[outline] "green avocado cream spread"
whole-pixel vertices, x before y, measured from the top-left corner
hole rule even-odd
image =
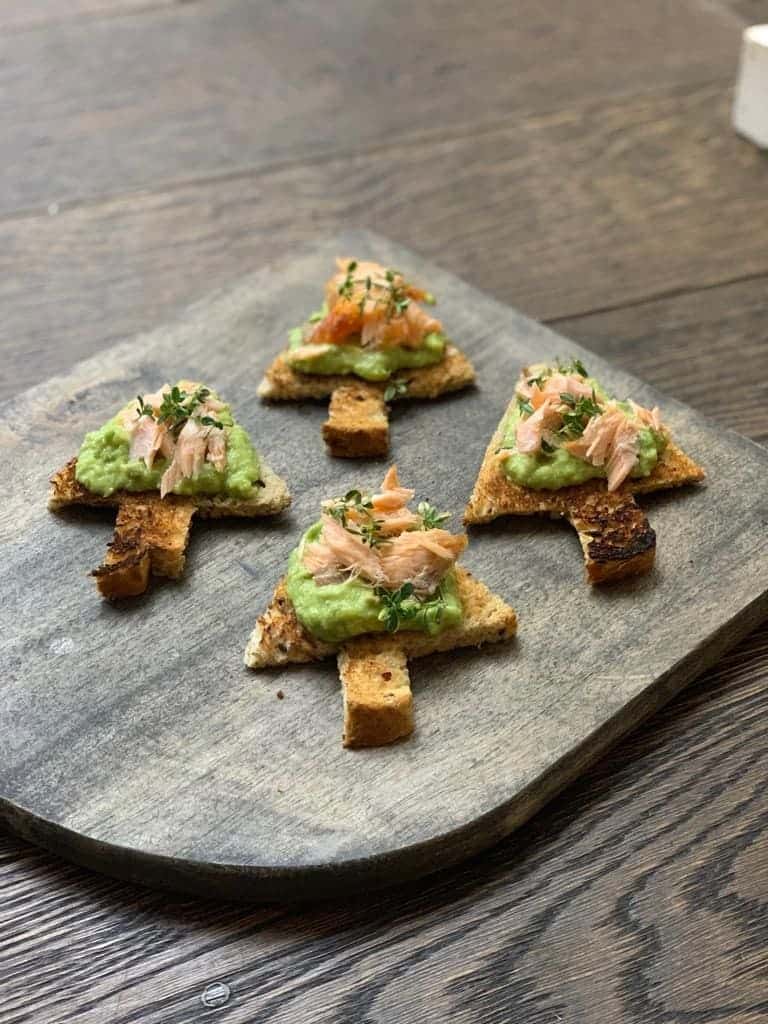
[[[121,423],[122,412],[100,428],[86,435],[77,457],[76,480],[93,493],[106,497],[119,490],[137,492],[157,489],[170,460],[160,457],[155,459],[152,469],[148,469],[143,459],[129,458],[130,436],[128,431]],[[226,467],[222,470],[216,469],[210,461],[205,461],[195,476],[181,479],[169,489],[171,493],[186,495],[202,494],[249,498],[261,476],[259,458],[245,429],[233,421],[230,407],[225,405],[216,414],[226,437]]]
[[[317,522],[306,531],[299,546],[290,555],[286,582],[288,594],[302,626],[315,637],[327,643],[336,644],[359,634],[384,632],[387,628],[382,598],[376,594],[374,587],[360,578],[349,578],[342,582],[319,585],[303,564],[302,557],[304,545],[319,540],[323,523]],[[442,580],[434,595],[418,602],[420,606],[415,615],[403,621],[399,628],[424,632],[434,635],[461,623],[462,611],[454,570],[450,570]]]
[[[375,381],[387,380],[392,374],[401,369],[422,367],[440,362],[444,356],[446,341],[443,335],[435,333],[427,334],[418,348],[391,347],[386,349],[377,349],[352,343],[334,345],[317,357],[309,359],[291,358],[290,351],[301,346],[303,337],[302,328],[296,328],[289,334],[289,348],[288,361],[293,368],[302,372],[325,375],[338,374],[354,374],[366,380]]]
[[[524,454],[517,450],[517,431],[519,423],[528,417],[533,410],[518,390],[516,405],[508,415],[503,428],[503,438],[500,450],[510,449],[508,458],[502,458],[501,465],[506,476],[515,483],[532,489],[553,490],[582,483],[595,478],[605,478],[609,476],[607,459],[602,465],[595,465],[586,458],[571,452],[564,446],[568,441],[582,436],[591,418],[603,412],[607,403],[611,402],[611,407],[623,411],[636,428],[634,447],[636,460],[627,475],[633,478],[646,477],[652,472],[668,442],[668,435],[662,430],[656,430],[637,418],[637,409],[631,402],[612,402],[598,381],[584,374],[580,380],[592,388],[592,398],[597,404],[590,407],[588,397],[584,406],[572,401],[560,407],[566,414],[562,424],[553,426],[540,450]],[[582,408],[586,409],[580,421],[577,415]],[[556,372],[550,368],[545,373]]]

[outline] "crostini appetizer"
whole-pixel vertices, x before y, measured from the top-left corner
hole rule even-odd
[[[147,589],[150,574],[178,579],[182,573],[192,517],[256,516],[277,514],[291,503],[285,482],[274,474],[257,453],[245,429],[234,420],[231,409],[209,388],[196,382],[182,381],[131,401],[100,429],[87,434],[77,456],[53,477],[48,506],[53,512],[72,505],[117,506],[116,530],[103,564],[93,572],[100,592],[106,598],[134,597]]]
[[[247,666],[258,668],[337,657],[343,692],[344,718],[343,741],[346,747],[380,746],[409,735],[413,729],[413,704],[406,659],[511,638],[516,630],[515,612],[456,562],[467,543],[466,535],[449,533],[444,524],[449,517],[423,501],[412,511],[413,490],[401,486],[395,466],[389,469],[377,494],[352,490],[343,497],[324,502],[319,520],[311,525],[290,557],[286,575],[279,583],[267,610],[258,620],[244,655]]]
[[[270,366],[258,390],[262,398],[275,401],[331,398],[328,419],[323,426],[323,437],[332,456],[353,458],[385,455],[389,447],[389,403],[403,399],[428,399],[469,386],[475,378],[470,361],[446,338],[441,322],[423,307],[434,305],[434,297],[406,280],[400,272],[373,262],[338,258],[336,272],[326,284],[323,307],[290,333],[289,346]]]
[[[601,583],[647,572],[655,562],[656,536],[633,495],[698,482],[705,472],[674,444],[657,408],[647,410],[631,400],[616,401],[589,372],[578,358],[565,364],[539,364],[524,368],[516,384],[515,394],[489,445],[464,517],[465,524],[484,524],[502,515],[547,515],[566,518],[577,530],[585,558],[588,581]]]

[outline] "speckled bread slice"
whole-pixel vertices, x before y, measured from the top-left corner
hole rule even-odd
[[[577,531],[585,557],[588,579],[594,583],[607,582],[648,571],[653,565],[655,554],[655,534],[642,511],[634,500],[634,495],[700,482],[705,476],[705,471],[674,444],[670,442],[649,477],[627,480],[616,492],[608,492],[605,480],[593,480],[580,485],[550,491],[527,488],[514,483],[503,474],[497,452],[502,443],[505,422],[513,407],[514,401],[506,411],[488,447],[464,515],[466,525],[484,524],[504,515],[544,515],[567,518]]]
[[[407,631],[390,634],[367,634],[338,645],[327,644],[313,638],[301,625],[286,590],[285,581],[281,580],[265,613],[259,618],[246,648],[244,661],[248,667],[257,668],[323,660],[336,654],[344,699],[344,745],[348,747],[380,746],[409,735],[413,728],[413,705],[406,659],[459,648],[507,640],[514,636],[517,625],[515,611],[461,566],[456,566],[459,595],[463,606],[462,623],[436,636]]]
[[[348,642],[338,654],[338,665],[343,697],[343,744],[349,748],[359,748],[385,745],[410,735],[414,727],[412,694],[406,656],[397,638],[392,636],[382,637],[365,637]]]
[[[116,507],[128,500],[133,501],[191,505],[196,515],[205,518],[227,517],[234,516],[249,517],[278,514],[290,505],[291,498],[285,481],[274,473],[264,461],[260,459],[261,481],[263,486],[258,487],[250,498],[242,499],[219,495],[210,496],[206,495],[185,496],[169,495],[160,500],[159,491],[137,492],[117,491],[106,498],[89,491],[75,479],[76,461],[74,457],[52,477],[48,501],[49,510],[55,511],[73,505]]]
[[[285,359],[285,353],[281,353],[269,367],[258,389],[259,396],[270,401],[289,401],[326,398],[339,389],[359,379],[353,375],[330,375],[308,374],[292,369]],[[472,365],[465,355],[453,344],[447,343],[444,357],[440,362],[431,366],[399,370],[395,377],[407,383],[407,394],[398,397],[420,399],[431,399],[447,393],[461,389],[473,383],[475,376]],[[369,383],[371,387],[380,390],[383,395],[389,382]]]
[[[132,597],[145,592],[150,574],[177,579],[183,571],[191,522],[194,515],[209,518],[232,516],[249,517],[277,514],[291,503],[286,483],[261,461],[261,478],[263,485],[249,499],[235,499],[224,496],[188,496],[168,495],[161,500],[159,491],[139,492],[117,491],[106,498],[90,492],[75,479],[76,459],[72,458],[52,479],[48,506],[53,512],[74,505],[118,508],[114,535],[102,565],[93,572],[100,592],[106,598]]]
[[[387,453],[389,445],[389,435],[388,408],[384,400],[382,388],[363,381],[357,381],[338,387],[332,394],[329,409],[329,419],[323,424],[322,435],[332,455],[343,458],[377,457]]]
[[[409,658],[425,656],[437,652],[509,639],[516,632],[516,618],[514,610],[463,567],[456,566],[459,596],[463,607],[462,623],[435,636],[404,630],[396,634],[398,645]],[[258,619],[245,651],[245,664],[252,668],[284,665],[289,663],[318,661],[336,654],[342,645],[332,645],[316,640],[301,625],[288,595],[285,580],[281,580],[265,613]],[[370,636],[382,640],[387,638],[382,634]]]

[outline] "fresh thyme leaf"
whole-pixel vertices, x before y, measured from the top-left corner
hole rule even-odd
[[[533,407],[529,400],[518,395],[517,401],[518,409],[521,414],[531,415],[534,411]]]
[[[442,523],[451,518],[451,513],[441,513],[427,501],[423,501],[419,503],[417,510],[422,520],[422,529],[426,530],[439,527]]]
[[[209,388],[201,386],[196,391],[189,393],[175,385],[170,390],[164,394],[157,416],[157,421],[167,424],[170,429],[175,431],[181,428],[186,421],[193,417],[195,409],[204,403],[211,393]],[[199,421],[205,425],[223,428],[221,421],[209,416],[202,416]]]
[[[540,388],[546,379],[546,374],[542,373],[542,374],[528,378],[527,378],[526,382],[529,387],[535,386]]]
[[[383,397],[385,402],[391,402],[394,398],[406,395],[407,394],[408,388],[408,381],[399,379],[391,380],[385,389]]]
[[[154,412],[151,406],[146,404],[143,399],[143,396],[139,395],[137,398],[137,408],[139,417],[148,416],[154,420]]]
[[[214,427],[219,429],[223,429],[223,424],[221,421],[217,420],[212,417],[206,415],[199,418],[199,422],[203,425]]]
[[[338,294],[346,298],[351,298],[355,281],[354,280],[354,272],[358,266],[357,261],[353,260],[347,264],[345,280],[338,286]]]
[[[577,438],[582,435],[587,424],[592,417],[600,415],[603,411],[598,403],[594,388],[591,397],[583,397],[576,399],[572,396],[561,395],[561,398],[569,408],[562,413],[562,425],[558,433],[562,436],[570,438]],[[571,401],[565,402],[566,397]]]
[[[557,369],[564,374],[576,373],[584,377],[588,377],[589,375],[582,361],[573,356],[570,360],[564,363],[557,359],[556,361]]]
[[[412,582],[405,582],[397,590],[391,591],[381,587],[374,587],[374,594],[381,600],[383,607],[378,616],[379,620],[384,623],[387,631],[394,633],[399,629],[402,622],[413,619],[418,613],[421,607],[420,603],[414,596],[414,588]]]
[[[569,393],[561,393],[559,397],[561,401],[568,406],[575,407],[577,401],[575,396],[574,396]]]

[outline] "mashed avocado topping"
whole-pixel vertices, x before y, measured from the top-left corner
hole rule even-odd
[[[417,348],[392,347],[383,349],[362,346],[358,343],[348,343],[331,346],[328,350],[313,358],[292,358],[290,352],[303,346],[304,328],[298,327],[290,332],[287,360],[292,367],[300,372],[324,375],[343,374],[354,374],[369,381],[383,381],[389,379],[399,369],[425,367],[439,362],[444,358],[446,339],[441,333],[428,333]]]
[[[503,471],[514,483],[533,489],[553,490],[583,483],[594,478],[608,478],[610,490],[627,477],[636,478],[650,476],[668,442],[669,436],[658,420],[658,411],[645,410],[631,402],[613,400],[598,381],[588,375],[579,361],[575,359],[574,364],[530,367],[523,372],[517,386],[515,406],[506,418],[499,454]],[[524,447],[536,449],[520,451],[521,443],[518,428],[536,412],[541,406],[543,396],[548,396],[554,413],[545,420],[538,439],[527,432]],[[624,450],[616,439],[617,429],[625,429]],[[555,378],[558,385],[548,390],[548,382]],[[616,460],[624,457],[624,464],[615,470]],[[608,431],[607,436],[600,438],[601,430]],[[558,394],[559,386],[567,390]]]
[[[131,436],[124,423],[124,409],[99,429],[86,435],[77,457],[76,480],[89,490],[105,497],[119,490],[137,492],[157,489],[170,460],[157,456],[149,470],[143,458],[130,458]],[[220,423],[226,438],[226,464],[223,470],[215,468],[211,461],[205,461],[194,476],[181,478],[169,490],[173,493],[185,495],[223,495],[243,499],[251,496],[260,476],[260,461],[246,430],[234,421],[229,406],[223,405],[216,413],[216,420]]]
[[[386,600],[379,590],[359,577],[351,577],[341,582],[319,585],[302,562],[304,545],[319,540],[323,523],[317,522],[306,531],[299,545],[290,555],[287,576],[287,591],[300,622],[307,631],[322,641],[334,644],[364,633],[382,633],[388,629]],[[401,620],[398,628],[419,631],[434,635],[461,623],[462,611],[454,570],[449,570],[433,595],[421,600],[409,595],[405,601],[410,602],[413,615]]]

